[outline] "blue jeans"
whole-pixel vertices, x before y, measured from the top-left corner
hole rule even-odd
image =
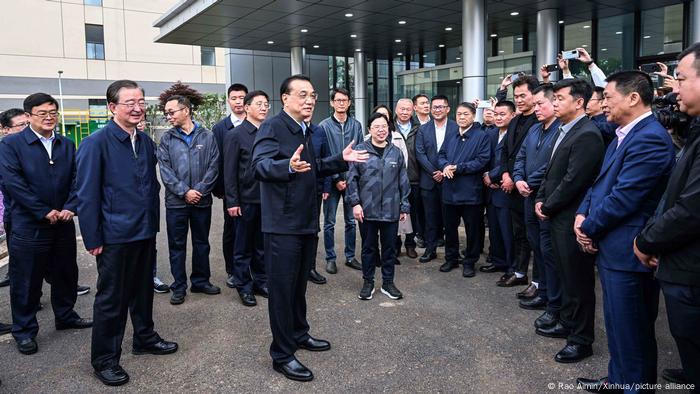
[[[326,261],[332,261],[336,260],[336,255],[334,247],[334,240],[335,236],[334,232],[336,220],[336,213],[340,199],[344,197],[344,193],[339,191],[333,186],[329,196],[323,203],[324,223],[324,244],[326,252]],[[343,206],[345,226],[345,247],[344,251],[346,259],[349,260],[355,257],[356,227],[352,207],[343,200]]]
[[[193,287],[203,287],[209,283],[210,273],[209,259],[210,245],[208,240],[211,221],[211,207],[201,208],[193,206],[182,208],[166,208],[166,220],[171,270],[174,280],[171,289],[176,292],[184,292],[187,288],[186,261],[186,248],[188,229],[192,229],[192,271],[190,278]]]

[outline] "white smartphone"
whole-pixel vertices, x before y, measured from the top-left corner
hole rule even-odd
[[[486,99],[482,99],[484,100],[479,100],[478,107],[476,107],[482,109],[491,108],[491,104],[490,100]]]
[[[579,55],[578,50],[574,50],[563,51],[562,54],[562,59],[568,60],[577,59],[579,58]]]

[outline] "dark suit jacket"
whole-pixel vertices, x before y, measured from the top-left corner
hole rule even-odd
[[[255,126],[247,120],[237,127],[236,132],[227,133],[224,137],[224,175],[225,200],[226,208],[240,207],[242,203],[253,204],[260,204],[260,192],[259,183],[254,176],[251,165],[252,150],[257,130]]]
[[[439,166],[438,152],[434,120],[433,119],[420,127],[415,140],[416,158],[421,167],[420,182],[420,188],[426,190],[432,190],[437,184],[432,177],[433,171],[443,170]],[[455,121],[448,119],[446,124],[445,139],[442,144],[447,143],[447,137],[453,133],[458,133],[459,127]]]
[[[213,126],[212,131],[214,134],[219,150],[219,172],[220,176],[218,177],[213,190],[212,189],[212,194],[218,198],[225,198],[225,193],[224,185],[225,181],[224,176],[220,175],[224,173],[224,136],[234,129],[234,127],[229,114]]]
[[[604,151],[604,144],[599,130],[589,119],[583,116],[566,135],[557,148],[549,163],[545,172],[544,179],[537,194],[536,201],[543,202],[542,209],[543,214],[549,216],[553,225],[564,226],[570,226],[572,231],[576,212],[588,189],[592,184],[598,173],[602,162]]]
[[[607,150],[600,173],[578,209],[578,213],[587,216],[582,225],[582,231],[598,243],[599,252],[597,262],[601,266],[610,269],[626,271],[651,272],[642,265],[633,253],[633,241],[653,214],[660,199],[674,162],[674,147],[670,136],[653,115],[649,115],[633,127],[617,148],[618,138],[613,139]]]
[[[36,229],[49,228],[50,222],[44,217],[52,210],[69,210],[77,214],[76,187],[75,183],[76,175],[75,159],[76,151],[74,143],[65,137],[56,133],[52,148],[51,162],[42,143],[28,125],[23,131],[4,138],[0,144],[0,150],[2,179],[5,191],[10,198],[12,206],[7,215],[12,215],[13,232],[19,232],[26,236],[34,237]]]
[[[522,143],[531,127],[538,122],[534,112],[530,115],[526,116],[522,115],[518,115],[510,122],[507,134],[504,138],[505,142],[501,154],[501,174],[504,172],[509,172],[511,179],[513,177],[514,167],[517,155],[520,149]],[[519,196],[519,193],[514,192],[510,194]]]
[[[491,127],[487,131],[490,141],[490,145],[492,153],[489,165],[488,172],[490,178],[493,183],[500,184],[500,181],[493,179],[500,179],[501,169],[501,155],[503,146],[505,142],[505,136],[499,143],[498,139],[499,135],[499,129],[495,127]],[[488,188],[488,194],[489,202],[496,207],[503,208],[509,208],[509,201],[505,192],[499,188],[495,189]]]
[[[342,153],[324,158],[316,158],[310,136],[316,128],[308,127],[304,136],[301,126],[285,112],[282,111],[261,124],[253,148],[253,165],[256,179],[260,180],[261,196],[262,231],[266,233],[300,235],[316,234],[319,230],[319,214],[316,201],[318,192],[317,178],[348,171],[349,166],[342,158]],[[305,145],[300,159],[311,164],[311,171],[303,173],[291,173],[289,166],[289,160],[300,145]]]

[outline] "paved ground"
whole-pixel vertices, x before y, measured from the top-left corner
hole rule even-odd
[[[131,328],[127,327],[122,364],[131,376],[131,383],[116,390],[106,388],[93,377],[89,360],[91,331],[55,331],[47,286],[42,301],[46,308],[38,313],[41,329],[38,336],[39,353],[31,356],[20,355],[10,334],[0,337],[0,392],[161,392],[168,391],[223,392],[463,392],[533,393],[573,391],[561,385],[573,384],[578,376],[596,377],[605,375],[607,367],[607,352],[599,293],[594,356],[579,364],[565,365],[554,362],[552,357],[564,344],[564,340],[548,339],[535,335],[532,323],[539,313],[518,308],[514,294],[520,289],[505,289],[494,286],[499,274],[479,274],[473,279],[463,279],[459,269],[447,274],[438,271],[440,262],[421,264],[403,257],[396,273],[396,284],[405,294],[404,300],[392,301],[377,291],[373,300],[365,302],[356,299],[362,281],[360,273],[339,264],[339,274],[329,276],[329,283],[321,286],[309,284],[308,297],[311,334],[332,341],[332,351],[320,353],[298,352],[297,357],[315,372],[314,382],[301,384],[287,380],[272,370],[268,352],[270,340],[266,301],[260,298],[258,307],[248,308],[241,305],[233,290],[224,287],[225,276],[220,244],[221,224],[221,206],[217,200],[212,228],[212,282],[223,288],[219,296],[189,295],[183,305],[171,306],[168,295],[156,295],[154,305],[155,327],[164,338],[179,342],[180,352],[167,356],[131,356]],[[679,366],[677,352],[670,335],[662,301],[657,324],[659,369]],[[93,292],[78,298],[76,309],[81,316],[91,317],[96,274],[94,261],[79,244],[80,283],[92,285]],[[158,236],[158,267],[162,279],[170,281],[165,234],[163,230]],[[0,290],[0,321],[10,321],[8,287]],[[323,258],[321,246],[317,260],[321,272]],[[336,240],[342,240],[341,228],[336,228]]]

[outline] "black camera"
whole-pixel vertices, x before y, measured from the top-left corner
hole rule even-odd
[[[667,129],[671,129],[676,133],[680,135],[684,135],[688,128],[692,119],[688,114],[681,112],[677,101],[677,93],[669,93],[660,97],[656,97],[653,102],[653,113],[659,122]]]

